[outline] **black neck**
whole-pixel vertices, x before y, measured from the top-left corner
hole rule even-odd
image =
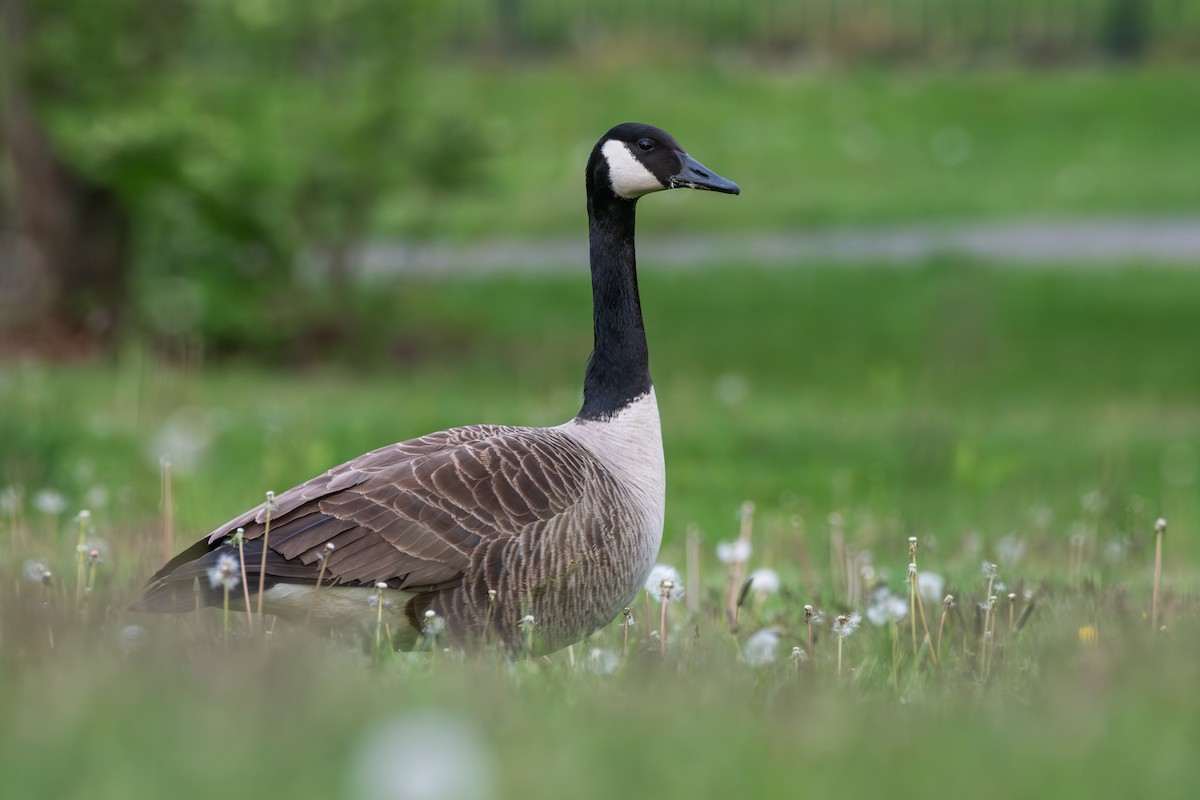
[[[584,384],[584,402],[578,417],[588,419],[607,419],[651,388],[648,364],[648,353],[637,285],[635,247],[635,201],[622,199],[603,191],[589,193],[588,201],[591,267],[594,309],[594,349],[588,362]]]

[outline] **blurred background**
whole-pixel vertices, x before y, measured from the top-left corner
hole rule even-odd
[[[638,785],[664,795],[927,795],[1192,796],[1197,780],[1194,674],[1195,637],[1170,639],[1179,669],[1159,671],[1147,639],[1118,636],[1145,623],[1156,518],[1168,518],[1165,620],[1195,630],[1200,520],[1200,3],[1195,0],[406,0],[0,0],[0,708],[0,786],[30,797],[209,797],[245,786],[260,795],[382,797],[622,796]],[[121,609],[166,557],[262,498],[382,444],[465,423],[558,424],[576,413],[591,334],[582,167],[592,145],[613,123],[634,120],[666,127],[704,164],[743,187],[741,197],[670,191],[640,203],[639,276],[669,466],[663,561],[681,566],[692,530],[690,632],[675,631],[665,669],[641,626],[642,656],[605,681],[556,661],[459,676],[448,659],[389,663],[360,681],[356,655],[292,637],[219,648],[214,616],[149,622]],[[752,566],[777,570],[783,588],[745,621],[800,645],[801,604],[851,611],[859,574],[901,593],[908,535],[920,535],[922,567],[940,572],[951,591],[979,592],[980,560],[994,561],[1015,592],[1038,587],[1032,641],[987,688],[968,665],[940,684],[921,668],[897,676],[894,636],[847,642],[855,714],[832,682],[831,643],[817,644],[812,682],[795,662],[752,672],[720,620],[726,572],[713,546],[736,535],[744,501],[754,503]],[[354,753],[375,743],[467,775],[472,737],[486,738],[497,782],[422,795],[345,788]],[[385,721],[418,705],[454,712],[447,718]],[[430,732],[431,751],[405,737],[415,728]],[[87,569],[75,545],[97,543]],[[615,627],[594,644],[621,647]]]

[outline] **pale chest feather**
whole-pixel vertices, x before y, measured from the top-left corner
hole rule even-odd
[[[558,428],[585,446],[627,490],[635,505],[635,510],[643,520],[643,533],[655,537],[655,551],[661,536],[665,504],[665,469],[660,420],[654,388],[606,420],[572,420]]]

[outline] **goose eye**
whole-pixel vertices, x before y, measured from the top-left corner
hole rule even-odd
[[[648,151],[654,148],[653,142],[647,138],[642,138],[637,143],[640,149],[644,151]]]

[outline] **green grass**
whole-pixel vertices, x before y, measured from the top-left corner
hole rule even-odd
[[[649,121],[672,131],[698,160],[744,187],[738,201],[708,203],[674,197],[656,199],[655,213],[643,215],[644,229],[694,230],[708,228],[745,231],[947,218],[1022,218],[1103,213],[1143,215],[1200,211],[1200,165],[1190,146],[1200,135],[1200,120],[1191,112],[1200,96],[1200,78],[1194,69],[1121,70],[1080,68],[1058,71],[1003,69],[975,71],[927,70],[898,71],[785,69],[772,72],[714,58],[708,65],[645,64],[636,59],[609,63],[568,63],[553,70],[510,68],[487,70],[447,64],[430,69],[422,83],[440,106],[469,109],[490,157],[471,192],[432,200],[406,191],[383,205],[379,230],[455,236],[509,236],[579,231],[583,213],[580,172],[595,138],[614,123],[627,120]]]
[[[193,465],[175,455],[177,548],[261,498],[374,446],[450,425],[482,421],[545,424],[573,414],[589,340],[587,285],[580,275],[404,282],[394,288],[394,363],[289,372],[236,366],[171,368],[133,349],[111,365],[6,364],[0,376],[0,485],[22,484],[28,512],[18,531],[0,526],[0,770],[11,796],[118,798],[242,795],[351,797],[357,758],[378,724],[396,718],[419,727],[428,712],[478,731],[490,757],[497,797],[933,795],[1095,797],[1191,797],[1200,777],[1191,747],[1200,731],[1193,669],[1200,645],[1196,621],[1200,375],[1194,368],[1200,272],[1129,269],[1020,270],[948,262],[917,268],[722,269],[662,273],[643,263],[641,281],[668,460],[668,516],[663,560],[684,569],[683,529],[692,522],[702,530],[702,587],[697,615],[673,606],[667,658],[660,660],[639,597],[632,655],[609,677],[571,668],[567,652],[531,664],[439,655],[373,658],[280,626],[268,645],[242,634],[238,615],[231,653],[220,644],[220,612],[157,620],[118,611],[160,559],[158,459],[168,423],[200,443]],[[845,641],[846,672],[838,681],[832,635],[823,627],[807,664],[797,669],[786,653],[806,638],[799,607],[853,608],[832,571],[828,513],[841,512],[852,551],[871,551],[878,581],[903,594],[907,536],[921,536],[920,566],[943,574],[960,603],[948,626],[942,669],[913,664],[907,629],[865,628]],[[719,622],[725,575],[712,547],[736,533],[738,507],[747,498],[757,504],[752,565],[778,569],[785,590],[745,613],[736,637]],[[996,560],[1002,538],[1024,543],[1024,556],[1000,567],[1013,591],[1034,590],[1036,607],[1024,629],[1010,637],[1002,604],[993,668],[983,677],[975,604],[985,593],[979,560]],[[75,531],[67,521],[95,485],[107,488],[108,503],[92,507],[98,533],[111,547],[86,614],[73,604]],[[1163,637],[1150,638],[1148,618],[1154,518],[1168,517]],[[770,625],[781,634],[778,663],[754,670],[738,654],[748,634]],[[32,510],[31,497],[43,487],[63,491],[69,509],[56,520]],[[49,590],[20,576],[26,557],[45,558],[57,577]],[[583,663],[590,647],[619,648],[622,631],[613,626],[573,653]],[[131,623],[146,628],[141,647],[122,647],[121,630]],[[1097,627],[1097,646],[1081,643],[1079,629]],[[787,521],[798,513],[807,531],[802,539]]]

